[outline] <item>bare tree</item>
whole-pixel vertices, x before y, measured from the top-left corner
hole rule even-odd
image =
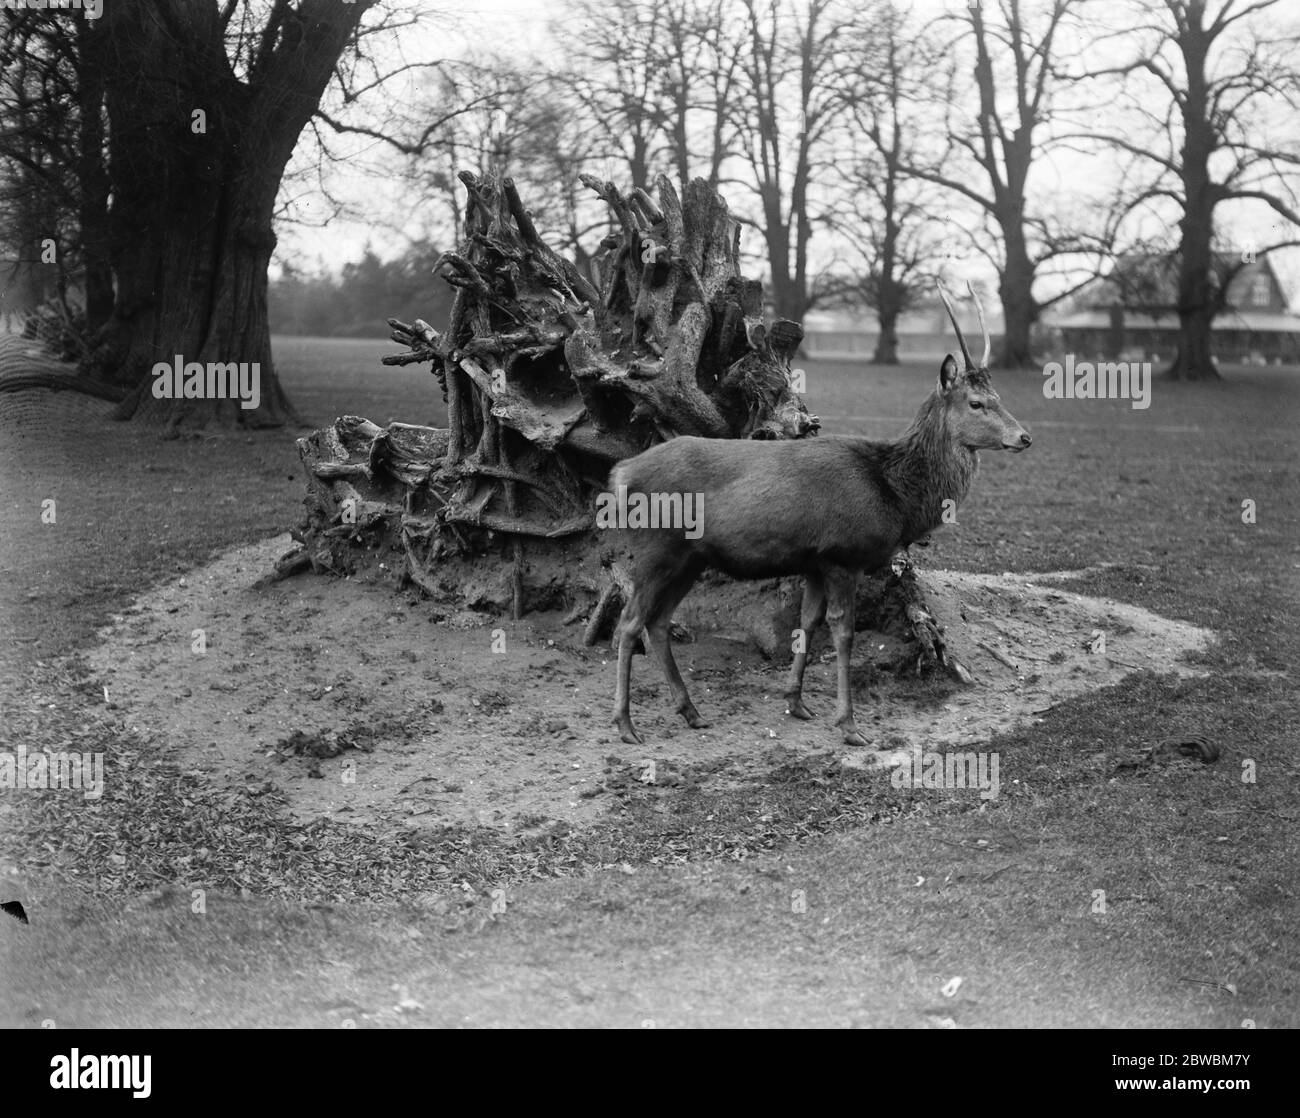
[[[853,294],[876,312],[880,328],[872,361],[879,364],[898,364],[897,318],[910,306],[916,284],[933,255],[933,237],[929,236],[937,188],[907,173],[907,166],[917,161],[917,136],[924,128],[918,112],[931,62],[904,10],[887,0],[862,11],[854,48],[849,51],[851,70],[844,75],[845,87],[851,90],[849,142],[854,156],[846,176],[850,199],[846,210],[853,216],[838,227],[839,237],[853,247],[863,266],[857,270]]]
[[[618,158],[626,169],[633,189],[648,189],[661,168],[664,149],[663,114],[656,105],[664,78],[658,41],[663,28],[663,7],[658,4],[645,5],[635,0],[580,0],[566,21],[566,39],[569,44],[569,79],[574,93],[602,135],[605,150]]]
[[[728,0],[663,0],[661,18],[663,29],[657,52],[663,76],[660,106],[661,126],[669,140],[673,165],[681,185],[689,181],[702,163],[709,186],[716,189],[721,181],[723,164],[734,152],[735,131],[732,102],[737,86],[744,26],[737,17],[736,5]]]
[[[814,211],[813,186],[818,173],[830,165],[834,154],[830,142],[834,125],[842,118],[848,101],[835,77],[844,70],[840,52],[849,36],[853,12],[837,0],[741,0],[746,18],[746,42],[740,68],[742,80],[732,101],[742,146],[759,206],[761,228],[771,271],[771,295],[777,315],[800,323],[815,301],[809,267],[809,248],[817,223],[824,216]]]
[[[74,284],[84,292],[86,317],[91,329],[101,324],[111,311],[113,293],[107,224],[109,194],[103,127],[103,87],[94,53],[93,21],[48,18],[44,12],[28,10],[3,13],[5,33],[0,42],[0,96],[6,107],[0,140],[0,236],[11,256],[5,266],[13,296],[5,301],[30,306],[56,294],[69,312],[68,293]]]
[[[1171,204],[1178,211],[1175,259],[1180,345],[1168,372],[1173,379],[1210,379],[1219,376],[1211,352],[1212,322],[1225,305],[1233,274],[1253,256],[1300,243],[1300,140],[1292,115],[1300,111],[1300,23],[1283,21],[1287,9],[1277,0],[1161,0],[1134,10],[1138,23],[1127,22],[1117,34],[1134,43],[1131,57],[1114,66],[1091,70],[1092,77],[1123,77],[1127,109],[1146,126],[1137,135],[1114,128],[1089,131],[1155,172],[1126,199],[1126,210]],[[1219,207],[1229,202],[1254,203],[1272,212],[1271,226],[1229,257],[1215,251]]]
[[[496,179],[512,178],[519,192],[535,200],[531,218],[548,241],[588,272],[592,234],[610,229],[609,210],[581,181],[582,172],[597,161],[603,152],[597,130],[581,103],[576,103],[566,75],[539,73],[524,69],[505,56],[476,57],[472,65],[444,71],[430,100],[440,105],[464,105],[463,111],[446,113],[439,128],[412,158],[411,172],[415,181],[438,201],[447,218],[436,231],[441,244],[454,244],[456,226],[465,219],[461,200],[466,197],[459,171],[471,166]]]
[[[456,174],[464,167],[480,168],[498,177],[518,173],[520,162],[537,153],[530,139],[532,128],[544,111],[534,111],[537,82],[506,59],[486,54],[442,71],[432,82],[421,111],[427,116],[435,116],[437,105],[456,105],[459,110],[437,114],[437,126],[421,143],[408,149],[397,145],[410,159],[411,175],[426,197],[433,200],[438,239],[447,244],[453,243],[463,215],[461,201],[465,191]]]
[[[1053,96],[1070,18],[1091,0],[1000,0],[986,8],[985,0],[971,0],[969,6],[942,22],[960,27],[947,87],[936,90],[944,100],[943,143],[937,157],[908,164],[907,173],[946,188],[975,205],[994,225],[1001,251],[995,255],[1006,330],[997,361],[1017,368],[1031,364],[1030,332],[1044,305],[1035,299],[1033,287],[1042,265],[1057,258],[1097,251],[1105,239],[1059,223],[1031,203],[1030,172],[1060,142],[1048,126],[1062,113]],[[962,49],[973,48],[973,107],[967,100]]]
[[[650,6],[638,0],[582,0],[575,15],[566,15],[564,34],[572,49],[562,77],[579,101],[609,154],[625,167],[634,187],[646,188],[657,173],[672,170],[681,188],[700,171],[714,190],[721,182],[723,164],[732,152],[735,132],[732,103],[738,79],[741,24],[732,0],[663,0]]]

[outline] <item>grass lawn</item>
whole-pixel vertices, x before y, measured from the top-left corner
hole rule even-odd
[[[348,883],[365,868],[340,864],[333,893],[308,910],[271,896],[212,895],[206,920],[192,920],[186,894],[146,898],[70,888],[56,874],[61,834],[49,828],[49,877],[40,879],[41,854],[6,852],[29,880],[44,933],[19,941],[16,923],[0,924],[0,1023],[334,1025],[345,1019],[401,1024],[790,1025],[1158,1025],[1294,1027],[1300,1023],[1300,946],[1293,932],[1297,918],[1298,631],[1293,619],[1300,581],[1296,432],[1300,371],[1229,368],[1215,385],[1155,385],[1149,410],[1118,402],[1044,400],[1036,373],[994,374],[1005,404],[1036,438],[1027,455],[988,455],[958,524],[937,535],[925,563],[987,572],[1089,568],[1069,589],[1124,600],[1213,629],[1221,636],[1198,680],[1138,673],[1119,686],[1066,703],[987,747],[1018,758],[1022,794],[969,810],[844,830],[826,826],[740,862],[709,838],[718,821],[753,805],[680,795],[655,826],[676,830],[693,851],[687,866],[646,865],[540,881],[511,890],[508,916],[492,919],[489,878],[431,903],[353,904]],[[0,655],[6,678],[0,748],[77,739],[91,698],[56,656],[72,653],[139,591],[235,544],[278,533],[296,521],[303,485],[290,430],[165,441],[73,406],[60,424],[44,404],[22,403],[0,414],[0,506],[5,510]],[[378,366],[388,344],[280,338],[277,367],[305,422],[315,427],[344,412],[414,422],[445,422],[429,373]],[[937,370],[806,362],[809,405],[828,431],[890,437],[906,425]],[[830,819],[851,787],[810,762],[769,791],[787,814]],[[1126,768],[1121,762],[1162,736],[1196,733],[1213,738],[1223,751],[1218,763]],[[41,500],[57,501],[57,523],[41,523]],[[579,844],[580,863],[614,860]],[[939,991],[954,976],[964,980],[953,998]]]

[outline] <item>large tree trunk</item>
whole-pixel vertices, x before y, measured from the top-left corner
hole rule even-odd
[[[156,223],[119,268],[119,297],[104,337],[118,346],[117,383],[134,383],[117,416],[164,427],[219,425],[278,426],[294,417],[274,371],[267,311],[267,267],[274,242],[269,209],[257,214],[246,212],[240,187],[235,184],[236,199],[225,189],[216,205],[225,217],[212,239],[196,243],[193,229],[184,217]],[[178,400],[154,396],[152,369],[157,361],[172,365],[178,354],[184,363],[245,363],[259,367],[258,408],[246,410],[239,400]],[[138,307],[134,314],[123,314],[123,307]]]
[[[303,0],[298,6],[276,5],[244,82],[230,68],[219,5],[173,0],[117,0],[105,6],[101,42],[110,130],[116,293],[111,317],[97,335],[87,371],[129,390],[118,416],[170,427],[211,424],[273,426],[294,418],[272,363],[267,313],[267,268],[275,242],[271,218],[281,176],[296,142],[367,5],[339,0]],[[174,362],[178,355],[183,363],[258,365],[260,400],[254,410],[236,399],[161,399],[154,396],[154,365]]]
[[[881,365],[899,365],[897,326],[898,312],[896,308],[887,309],[882,306],[878,311],[878,319],[880,330],[872,357],[872,362]]]
[[[1216,278],[1212,245],[1216,188],[1210,178],[1209,161],[1216,143],[1212,125],[1208,123],[1209,109],[1204,81],[1204,51],[1209,48],[1206,38],[1190,33],[1185,48],[1191,79],[1183,109],[1185,133],[1181,171],[1183,191],[1183,217],[1180,223],[1178,285],[1179,345],[1167,375],[1175,380],[1219,379],[1219,373],[1212,355],[1212,325],[1223,295]]]
[[[901,229],[897,210],[899,168],[897,155],[901,141],[901,131],[897,111],[897,100],[890,96],[894,115],[892,132],[893,148],[885,154],[885,186],[883,195],[884,231],[881,243],[876,299],[877,314],[880,330],[873,356],[874,364],[895,365],[899,363],[898,354],[897,321],[902,309],[905,288],[896,275],[899,266],[898,251]],[[891,39],[891,58],[893,44]]]
[[[1165,373],[1173,380],[1187,381],[1220,379],[1220,374],[1212,353],[1212,337],[1213,309],[1202,305],[1186,313],[1180,312],[1178,348],[1173,361]]]
[[[1122,303],[1118,303],[1108,309],[1108,322],[1104,351],[1109,360],[1119,360],[1127,347],[1126,334],[1125,312]]]
[[[774,314],[778,317],[801,323],[807,310],[807,299],[790,270],[790,256],[784,225],[778,222],[775,232],[769,232],[766,238],[769,261],[771,265],[770,300]]]
[[[1005,368],[1031,368],[1034,363],[1031,345],[1031,328],[1037,317],[1038,309],[1032,295],[1034,271],[1023,237],[1023,231],[1017,224],[1003,223],[1001,227],[1006,235],[1006,259],[999,290],[1004,316],[1004,336],[995,357],[995,364]]]

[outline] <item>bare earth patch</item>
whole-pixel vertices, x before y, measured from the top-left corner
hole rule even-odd
[[[384,585],[302,576],[271,586],[259,584],[291,542],[284,536],[235,550],[148,593],[105,629],[86,659],[129,725],[171,742],[181,767],[203,771],[214,782],[241,785],[272,781],[284,791],[297,820],[326,817],[363,826],[477,824],[516,832],[555,818],[580,825],[606,811],[610,783],[635,778],[649,760],[661,776],[706,761],[711,782],[753,777],[793,752],[822,752],[839,743],[828,719],[834,702],[834,661],[810,665],[806,695],[819,720],[806,724],[786,717],[780,693],[785,667],[765,662],[741,634],[702,628],[709,611],[706,591],[685,603],[677,620],[696,629],[697,641],[676,646],[678,659],[710,728],[692,732],[672,712],[657,667],[638,656],[633,675],[633,711],[647,744],[634,749],[620,742],[610,722],[614,667],[607,648],[583,648],[580,625],[564,626],[559,613],[531,615],[518,623],[437,605]],[[1207,647],[1211,632],[1132,606],[1057,590],[1061,575],[982,575],[929,569],[921,572],[930,603],[945,626],[951,650],[976,676],[971,688],[872,673],[867,699],[869,632],[859,633],[855,654],[859,723],[880,750],[967,748],[1037,716],[1069,696],[1117,682],[1136,670],[1196,674],[1184,657]],[[880,765],[890,754],[845,750],[845,765]]]

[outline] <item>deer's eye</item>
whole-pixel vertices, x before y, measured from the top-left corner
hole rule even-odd
[[[984,409],[984,403],[980,401],[972,400],[970,403],[970,408],[974,410]]]

